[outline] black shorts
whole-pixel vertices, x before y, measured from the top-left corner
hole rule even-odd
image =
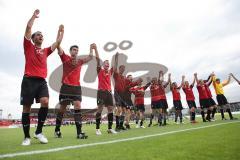
[[[166,99],[162,99],[158,102],[160,102],[160,108],[165,109],[169,108],[168,107],[168,104]]]
[[[145,112],[145,106],[143,105],[136,105],[135,107],[136,111]]]
[[[211,98],[209,98],[210,107],[211,106],[215,106],[216,105],[215,101]]]
[[[132,98],[131,100],[131,95],[128,95],[126,92],[125,95],[125,101],[128,108],[128,106],[132,107],[133,105]]]
[[[114,106],[113,105],[113,100],[111,91],[103,90],[105,91],[101,90],[98,90],[97,93],[97,105]]]
[[[33,104],[35,98],[36,103],[38,103],[40,102],[40,98],[45,97],[49,97],[49,95],[47,83],[44,78],[36,77],[28,77],[24,76],[22,80],[21,88],[21,92],[20,103],[22,105],[29,105]]]
[[[180,100],[174,100],[173,103],[175,109],[178,110],[182,110],[183,109],[182,104]]]
[[[159,103],[161,102],[157,101],[151,101],[151,109],[159,109],[160,108],[160,104]]]
[[[217,100],[219,106],[228,104],[228,102],[226,98],[223,94],[220,94],[216,96]]]
[[[125,99],[126,99],[125,96],[124,92],[120,92],[114,91],[114,97],[116,106],[120,107],[118,106],[123,107],[127,107],[127,105]]]
[[[210,103],[209,99],[201,99],[199,100],[201,108],[209,108],[211,106]]]
[[[196,108],[196,104],[194,100],[187,100],[187,103],[190,109],[193,107]]]
[[[63,105],[66,105],[73,104],[73,101],[80,101],[81,103],[82,99],[82,95],[81,86],[73,86],[65,84],[64,84],[61,86],[59,98],[59,103]]]

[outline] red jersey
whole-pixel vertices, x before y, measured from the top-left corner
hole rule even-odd
[[[180,94],[179,89],[175,88],[172,89],[173,100],[181,100],[181,98]]]
[[[98,73],[98,90],[104,90],[111,91],[111,78],[113,71],[112,67],[110,70],[105,71],[104,69],[100,68],[98,68],[99,72]]]
[[[193,86],[191,85],[188,87],[184,87],[182,88],[185,93],[186,97],[186,100],[189,101],[194,101],[195,99],[192,89],[193,89]]]
[[[131,100],[131,92],[129,90],[130,88],[135,86],[139,83],[137,81],[133,81],[135,82],[129,80],[129,79],[126,78],[125,81],[125,92],[126,98],[130,98]]]
[[[153,101],[157,101],[161,99],[161,97],[160,86],[157,84],[153,84],[150,86],[151,98],[152,103]]]
[[[145,90],[149,87],[150,83],[146,84],[145,86],[139,87],[139,86],[132,88],[130,88],[130,91],[134,93],[133,94],[135,95],[135,105],[144,105],[144,100]]]
[[[72,64],[72,61],[71,56],[67,55],[63,52],[62,56],[61,54],[60,57],[63,64],[63,70],[62,83],[69,85],[76,86],[80,86],[80,75],[81,69],[83,62],[83,61],[79,59],[76,64]]]
[[[135,105],[144,105],[144,97],[145,91],[144,87],[134,87],[136,88],[131,88],[130,91],[132,91],[135,96],[135,100],[133,101],[135,101]]]
[[[162,100],[166,100],[165,87],[163,85],[159,85],[160,99]]]
[[[25,36],[24,38],[24,42],[23,42],[25,58],[25,68],[24,75],[31,77],[37,77],[46,78],[47,76],[47,58],[52,52],[51,47],[46,48],[42,49],[32,44],[31,40],[28,40]]]
[[[124,92],[125,90],[125,81],[126,77],[122,75],[117,72],[115,72],[114,71],[113,76],[115,83],[115,88],[114,86],[115,91],[120,92]]]
[[[207,93],[205,85],[197,85],[197,87],[199,94],[199,99],[208,99],[209,98]]]
[[[208,85],[206,83],[205,86],[206,90],[208,97],[208,98],[212,98],[211,90],[210,89]]]

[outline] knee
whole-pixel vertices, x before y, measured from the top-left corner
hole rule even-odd
[[[31,109],[31,106],[23,106],[23,113],[30,113]]]
[[[99,106],[97,110],[97,113],[100,113],[101,115],[103,108],[104,107]]]
[[[41,107],[48,107],[49,102],[49,98],[47,97],[42,98],[40,99]]]
[[[74,109],[76,110],[80,110],[81,109],[81,105],[80,101],[76,101],[78,102],[74,102]]]

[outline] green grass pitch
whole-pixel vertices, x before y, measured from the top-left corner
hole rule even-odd
[[[6,154],[43,150],[47,151],[55,148],[85,144],[100,143],[97,145],[84,147],[80,148],[70,149],[55,152],[30,155],[23,155],[5,159],[34,160],[50,159],[65,160],[73,160],[77,159],[90,160],[96,159],[103,160],[110,160],[114,159],[119,160],[133,159],[148,160],[176,160],[174,159],[193,160],[239,160],[240,158],[240,120],[231,121],[229,120],[224,121],[220,120],[214,121],[216,122],[191,124],[186,119],[185,124],[179,125],[168,122],[171,124],[164,127],[158,127],[156,126],[144,129],[138,128],[112,135],[106,133],[106,125],[102,125],[101,131],[104,134],[100,136],[95,136],[95,125],[84,125],[83,130],[89,135],[89,139],[81,140],[76,139],[76,135],[75,126],[63,126],[61,130],[63,135],[63,139],[58,139],[53,137],[54,127],[44,127],[44,133],[50,142],[47,144],[41,144],[36,140],[32,138],[32,144],[29,146],[21,146],[23,135],[21,128],[13,129],[0,129],[0,157]],[[139,137],[156,134],[160,134],[161,133],[167,133],[163,135],[148,137],[136,140],[116,142],[109,144],[100,144],[102,142],[125,139],[135,137]],[[31,128],[32,135],[35,129],[36,128]],[[169,134],[172,130],[177,132]],[[201,127],[210,126],[211,127],[203,128],[198,128]],[[240,118],[239,114],[237,117]]]

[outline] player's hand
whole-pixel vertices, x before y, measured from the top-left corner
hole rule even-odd
[[[197,76],[197,73],[194,73],[194,76]]]
[[[162,72],[160,69],[159,74],[163,74],[163,70]]]
[[[90,45],[92,45],[92,49],[96,50],[97,48],[96,44],[94,43],[92,44]]]
[[[169,72],[168,77],[171,77],[171,73],[170,74]]]
[[[90,43],[90,48],[91,50],[94,49],[94,43],[92,43],[91,45]]]
[[[185,75],[184,76],[183,74],[182,79],[185,79]]]
[[[64,32],[64,25],[61,24],[59,27],[59,31],[62,32]]]
[[[233,73],[228,74],[231,76],[233,76]]]
[[[36,9],[33,14],[33,15],[35,18],[39,18],[39,16],[40,10],[38,9]]]

